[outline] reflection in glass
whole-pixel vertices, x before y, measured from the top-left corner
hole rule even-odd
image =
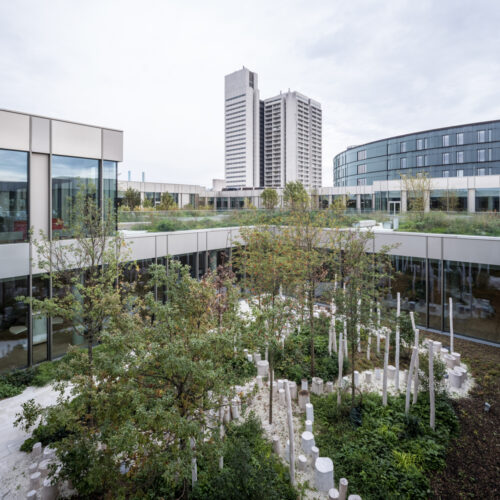
[[[27,366],[28,356],[28,323],[27,319],[28,306],[15,298],[28,295],[28,276],[23,277],[9,278],[0,280],[0,372],[9,371]]]
[[[47,352],[48,328],[48,323],[47,319],[44,315],[34,312],[32,319],[32,338],[33,352],[32,356],[33,364],[38,363],[47,359],[48,351]],[[32,296],[39,300],[43,300],[49,296],[49,280],[45,279],[41,276],[34,276],[32,280]]]
[[[437,330],[441,330],[442,302],[442,287],[441,283],[442,271],[442,262],[438,260],[429,259],[428,264],[428,301],[429,299],[428,310],[429,319],[428,323],[429,327]]]
[[[104,160],[103,163],[103,173],[102,177],[103,187],[103,208],[104,218],[107,219],[110,213],[114,213],[116,210],[117,186],[117,162]]]
[[[73,216],[73,208],[77,193],[83,189],[85,193],[96,195],[98,183],[99,160],[59,156],[53,155],[52,160],[52,226],[53,234],[61,236],[69,236],[68,230]]]
[[[24,152],[5,150],[0,149],[0,242],[13,242],[26,241],[28,232],[27,199],[28,175],[28,154]]]

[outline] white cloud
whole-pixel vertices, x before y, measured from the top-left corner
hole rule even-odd
[[[206,184],[214,177],[223,177],[223,75],[245,65],[259,74],[260,95],[266,98],[290,87],[322,102],[324,113],[323,184],[332,184],[332,157],[347,146],[402,133],[455,124],[500,118],[500,63],[498,59],[500,8],[495,0],[353,1],[196,1],[62,0],[0,0],[0,59],[2,66],[0,83],[1,107],[119,128],[125,130],[125,159],[121,171],[132,170],[136,180],[144,169],[149,180]]]

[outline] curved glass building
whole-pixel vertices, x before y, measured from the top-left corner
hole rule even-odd
[[[426,172],[430,178],[482,176],[500,174],[500,120],[496,120],[417,132],[371,142],[363,145],[350,147],[334,157],[333,173],[334,187],[371,185],[376,181],[399,180],[402,173],[414,175],[419,172]]]

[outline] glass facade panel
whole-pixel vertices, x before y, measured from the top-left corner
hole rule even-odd
[[[32,333],[33,355],[33,364],[41,362],[47,359],[48,355],[48,322],[47,318],[39,313],[34,313],[32,317]],[[49,280],[45,279],[41,276],[34,276],[32,279],[32,296],[37,299],[42,300],[49,296]]]
[[[103,201],[103,212],[106,219],[116,211],[117,187],[117,162],[104,160],[102,165]]]
[[[445,261],[445,329],[449,332],[449,297],[453,297],[453,304],[454,332],[500,343],[500,266],[449,261]]]
[[[28,203],[27,199],[28,185],[28,154],[24,152],[5,150],[0,149],[0,243],[10,243],[23,241],[27,241],[28,231]]]
[[[456,144],[459,145],[463,145],[464,143],[464,133],[457,133],[456,136]]]
[[[19,296],[26,296],[29,294],[28,285],[28,276],[0,279],[0,372],[4,372],[20,368],[26,367],[28,362],[28,306],[22,302],[15,299]]]
[[[486,211],[489,212],[500,212],[500,189],[476,189],[476,212],[482,212]]]
[[[442,309],[442,261],[430,259],[428,261],[428,327],[438,330],[441,330]]]
[[[442,138],[442,146],[444,147],[448,147],[450,144],[450,136],[448,135],[443,135]]]
[[[82,190],[86,193],[96,195],[98,187],[99,160],[59,156],[52,156],[52,228],[53,234],[63,237],[69,237],[69,227],[73,213],[73,208],[77,193]]]

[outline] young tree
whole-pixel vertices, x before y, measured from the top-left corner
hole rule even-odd
[[[358,343],[364,340],[365,333],[357,325],[367,327],[371,322],[370,313],[382,299],[387,291],[386,283],[391,271],[391,263],[388,254],[390,247],[383,246],[378,252],[373,252],[373,233],[356,230],[335,230],[331,233],[330,248],[335,257],[332,261],[335,274],[341,278],[346,287],[340,286],[332,293],[337,309],[344,317],[346,321],[346,340],[348,344],[352,374],[351,388],[352,392],[351,406],[354,407],[355,395],[354,372],[357,368]]]
[[[129,187],[125,192],[122,200],[122,204],[128,207],[131,211],[140,206],[141,202],[141,196],[139,191]]]
[[[408,210],[412,212],[420,213],[424,213],[429,203],[430,197],[431,181],[426,172],[417,173],[416,175],[412,175],[411,172],[407,175],[402,174],[401,177],[403,186],[407,193],[407,198]]]
[[[277,206],[278,202],[278,195],[276,190],[272,188],[265,188],[261,195],[261,198],[265,208],[268,210],[272,210]]]
[[[158,205],[158,209],[161,210],[171,210],[177,207],[174,199],[170,193],[166,192],[163,192],[161,196],[160,204]]]
[[[309,196],[303,185],[299,180],[294,182],[288,182],[285,186],[283,195],[285,204],[292,210],[303,210],[309,207]]]

